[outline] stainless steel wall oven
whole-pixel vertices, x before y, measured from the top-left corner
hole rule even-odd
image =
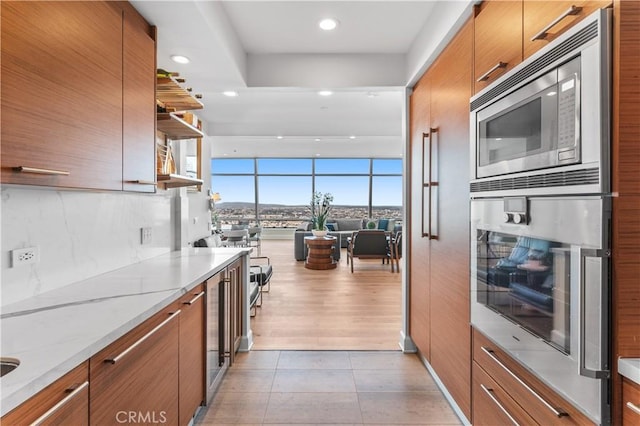
[[[498,345],[597,424],[608,424],[610,420],[609,382],[610,346],[610,238],[611,206],[609,157],[611,14],[603,9],[591,15],[471,99],[471,202],[471,319],[473,326]]]

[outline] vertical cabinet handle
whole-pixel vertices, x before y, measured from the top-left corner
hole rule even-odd
[[[490,75],[494,72],[499,69],[506,68],[508,64],[509,63],[502,62],[500,61],[485,73],[477,79],[477,82],[481,82],[489,79]]]
[[[85,381],[70,392],[66,397],[61,400],[50,409],[32,423],[31,422],[31,426],[37,426],[41,424],[46,420],[58,410],[74,398],[75,396],[89,385],[89,381]]]
[[[438,223],[439,219],[438,215],[439,207],[439,135],[438,128],[431,128],[430,131],[432,136],[430,140],[431,164],[430,168],[429,201],[429,239],[438,240]]]
[[[422,148],[423,148],[422,163],[422,237],[429,237],[429,227],[430,219],[429,215],[430,205],[429,196],[430,198],[430,184],[431,162],[431,133],[423,133]]]
[[[577,15],[582,11],[582,7],[572,5],[572,6],[555,19],[536,34],[531,38],[531,41],[539,40],[544,39],[548,35],[548,31],[556,25],[561,21],[568,16],[573,15]]]
[[[530,393],[534,396],[557,417],[561,417],[568,416],[567,412],[560,411],[555,408],[544,399],[536,392],[523,381],[505,365],[494,354],[493,350],[482,347],[481,346],[481,350],[485,353],[505,371],[521,385]]]
[[[515,426],[519,426],[519,424],[511,415],[506,409],[498,400],[494,395],[494,393],[492,389],[485,387],[485,385],[484,384],[480,384],[481,388],[498,407],[509,419]]]
[[[177,310],[177,311],[173,313],[165,320],[139,339],[134,343],[122,352],[115,357],[107,359],[105,359],[105,363],[115,364],[123,358],[129,353],[157,332],[168,323],[178,316],[181,312],[181,310]]]

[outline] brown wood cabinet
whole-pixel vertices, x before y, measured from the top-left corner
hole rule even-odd
[[[447,47],[417,85],[411,99],[412,169],[411,261],[410,296],[411,336],[421,352],[429,362],[467,417],[471,417],[471,362],[470,355],[471,339],[469,321],[469,269],[459,267],[469,263],[468,216],[469,149],[468,145],[469,131],[468,107],[472,89],[472,21],[469,21]]]
[[[97,425],[113,425],[122,424],[124,420],[130,423],[151,423],[178,424],[178,398],[176,392],[179,388],[179,331],[181,310],[171,306],[148,320],[92,357],[89,362],[91,391],[90,396],[90,423]]]
[[[89,424],[89,401],[88,362],[85,362],[13,410],[2,417],[1,424],[8,426],[18,426],[36,423],[40,425],[54,425],[65,424],[81,426]]]
[[[155,43],[149,37],[149,26],[130,5],[118,2],[85,1],[75,2],[54,1],[50,2],[1,2],[2,72],[2,110],[1,151],[2,182],[7,183],[72,188],[123,190],[123,179],[155,181],[154,130],[155,113],[153,80],[155,64]],[[154,185],[138,185],[126,189],[154,191]],[[123,84],[129,76],[132,82]]]
[[[524,0],[523,5],[524,58],[527,58],[540,49],[546,46],[573,26],[599,8],[605,8],[611,5],[611,0],[583,1],[560,1],[544,2],[532,0]]]
[[[187,425],[199,406],[205,403],[205,332],[204,328],[205,320],[205,297],[204,285],[199,285],[183,297],[180,301],[182,311],[180,319],[179,354],[179,407],[180,425]]]
[[[492,83],[506,72],[522,62],[523,58],[522,42],[523,38],[522,15],[523,8],[522,1],[497,1],[485,1],[476,7],[474,23],[474,93],[478,92]]]
[[[640,425],[640,385],[637,384],[623,377],[622,384],[622,393],[623,407],[622,422],[623,426]]]
[[[156,69],[156,39],[155,28],[150,26],[129,3],[123,3],[124,22],[123,55],[123,189],[128,191],[145,192],[154,192],[156,188],[154,184],[156,168],[155,145],[155,122],[156,118],[155,95]]]
[[[493,382],[494,390],[499,386],[498,394],[506,394],[538,424],[549,425],[585,425],[594,424],[589,419],[551,389],[530,373],[522,366],[481,333],[474,329],[473,334],[473,360],[476,364]],[[489,410],[487,405],[482,402],[485,398],[484,392],[479,392],[474,386],[473,399],[475,405],[478,400],[482,408],[474,411],[474,416],[481,416],[473,419],[473,424],[486,424],[495,416],[505,415],[495,403],[493,410]],[[509,401],[503,398],[498,399],[503,402],[503,407],[516,419],[521,418],[520,410],[516,409]],[[484,379],[481,373],[479,380]],[[532,424],[526,422],[522,424]]]

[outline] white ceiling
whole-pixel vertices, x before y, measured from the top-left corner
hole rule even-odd
[[[159,68],[180,72],[194,92],[203,94],[205,109],[197,113],[204,122],[214,156],[355,156],[396,157],[402,155],[404,119],[405,87],[410,86],[471,13],[472,0],[408,1],[313,1],[300,0],[278,1],[215,1],[189,0],[175,1],[133,0],[132,4],[158,30],[157,61]],[[317,23],[326,16],[339,20],[339,28],[329,33],[319,30]],[[191,64],[179,65],[169,59],[175,53],[191,58]],[[225,90],[237,90],[240,96],[232,99],[221,94]],[[321,89],[333,90],[333,96],[321,97],[316,93]]]

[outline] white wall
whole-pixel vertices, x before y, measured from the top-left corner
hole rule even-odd
[[[190,245],[194,240],[210,234],[207,195],[210,184],[210,159],[205,155],[203,171],[205,184],[202,192],[189,192],[184,188],[166,190],[158,189],[157,194],[144,194],[57,189],[16,185],[0,185],[1,207],[1,262],[0,307],[42,293]],[[11,249],[37,247],[40,255],[39,263],[11,267]],[[140,227],[152,227],[152,243],[141,245]],[[202,152],[210,153],[210,145],[204,140]]]

